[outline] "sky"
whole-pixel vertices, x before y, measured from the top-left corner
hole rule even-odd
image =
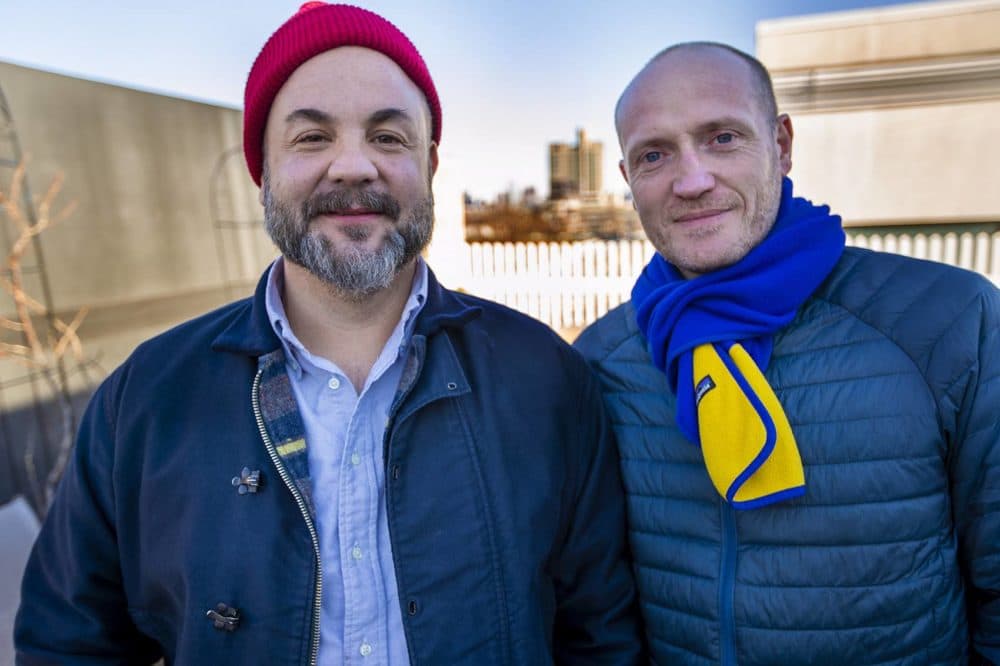
[[[406,32],[425,58],[442,101],[441,161],[462,178],[462,187],[476,198],[492,199],[497,193],[532,186],[547,195],[547,146],[551,141],[574,142],[576,127],[586,129],[589,139],[604,142],[604,184],[607,191],[625,191],[616,166],[620,156],[611,113],[619,93],[647,60],[659,50],[677,41],[704,40],[724,42],[753,54],[756,23],[761,20],[900,4],[897,0],[631,0],[627,2],[524,0],[481,2],[465,0],[363,0],[357,4],[382,14]],[[268,36],[302,4],[279,0],[134,0],[127,2],[104,0],[0,0],[0,60],[160,93],[241,108],[242,90],[251,64]]]

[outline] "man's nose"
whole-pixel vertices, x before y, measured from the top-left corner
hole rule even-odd
[[[699,155],[694,151],[683,151],[678,166],[678,171],[673,183],[673,191],[676,196],[686,199],[696,199],[715,187],[715,178]]]
[[[334,182],[349,185],[363,184],[373,181],[378,178],[378,170],[372,158],[369,147],[364,141],[340,141],[333,154],[327,172],[327,178]]]

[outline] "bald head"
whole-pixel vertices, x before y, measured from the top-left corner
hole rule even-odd
[[[624,108],[646,78],[663,73],[664,66],[671,59],[705,59],[713,61],[720,67],[730,67],[744,71],[749,80],[755,103],[766,118],[773,119],[777,117],[777,105],[771,78],[766,68],[754,57],[728,45],[714,42],[696,41],[676,44],[666,48],[654,56],[632,80],[619,98],[615,107],[615,119],[616,129],[621,140],[621,117]]]
[[[753,58],[722,44],[691,43],[675,46],[657,55],[630,83],[616,107],[616,124],[623,157],[619,165],[647,236],[659,253],[688,278],[735,264],[763,239],[774,224],[779,209],[783,177],[791,168],[792,125],[787,115],[777,115],[768,74]]]

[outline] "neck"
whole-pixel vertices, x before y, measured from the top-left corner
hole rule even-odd
[[[309,351],[332,362],[347,374],[357,392],[361,392],[373,365],[402,315],[411,290],[416,267],[416,258],[405,265],[387,288],[359,300],[349,298],[315,276],[306,269],[285,259],[285,276],[282,302],[290,325],[296,336]]]

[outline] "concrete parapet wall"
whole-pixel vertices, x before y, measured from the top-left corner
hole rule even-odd
[[[241,111],[44,72],[0,61],[0,83],[9,104],[23,151],[28,157],[28,176],[35,195],[43,193],[54,175],[61,172],[66,178],[60,202],[76,201],[77,209],[68,219],[43,234],[42,243],[55,311],[132,302],[216,287],[226,280],[250,278],[259,269],[233,258],[230,276],[224,276],[220,262],[220,241],[214,231],[209,189],[219,157],[229,148],[241,143]],[[260,217],[257,190],[238,159],[226,161],[220,178],[225,194],[220,199],[226,215],[252,220]],[[275,255],[264,233],[256,233],[258,264]],[[226,252],[246,255],[251,249],[223,237]]]
[[[757,27],[757,55],[771,71],[780,110],[791,114],[795,133],[792,176],[800,194],[831,205],[851,225],[910,225],[1000,222],[1000,191],[993,185],[1000,170],[1000,156],[987,145],[1000,110],[1000,0],[966,0],[957,2],[932,2],[760,22]]]

